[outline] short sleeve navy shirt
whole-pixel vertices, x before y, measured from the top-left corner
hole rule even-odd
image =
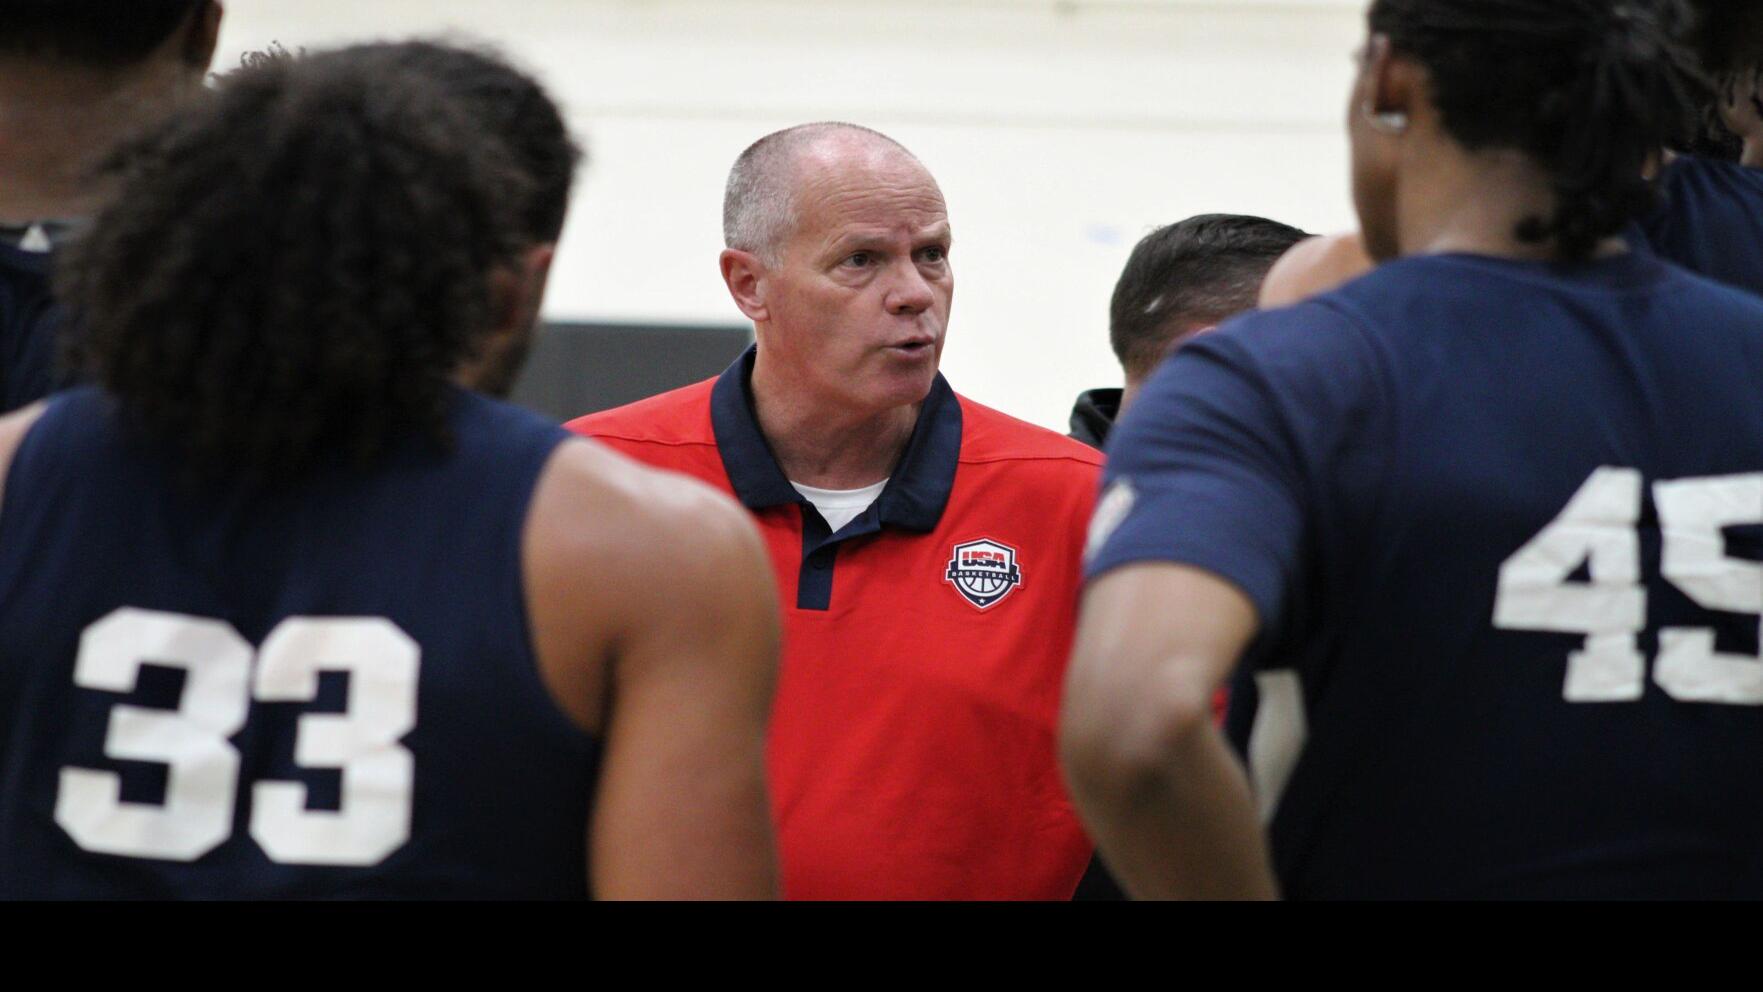
[[[1245,668],[1295,684],[1294,707],[1271,707],[1267,691],[1252,722],[1232,718],[1234,740],[1249,756],[1284,892],[1299,897],[1758,895],[1763,795],[1753,785],[1763,754],[1763,705],[1686,701],[1654,672],[1662,631],[1706,631],[1720,657],[1758,667],[1763,591],[1734,610],[1707,608],[1665,577],[1654,485],[1683,480],[1712,501],[1700,533],[1674,536],[1673,547],[1722,575],[1729,600],[1763,581],[1763,302],[1637,253],[1570,267],[1455,255],[1403,259],[1300,307],[1245,316],[1176,352],[1154,376],[1112,436],[1087,571],[1092,578],[1136,562],[1177,562],[1204,568],[1241,589],[1255,605],[1261,629]],[[1593,582],[1644,603],[1629,630],[1596,641],[1598,657],[1638,658],[1621,701],[1571,699],[1570,657],[1587,651],[1590,632],[1549,611]],[[1559,576],[1502,589],[1507,566],[1547,531]],[[1555,528],[1577,495],[1614,477],[1632,515],[1579,501],[1581,517]],[[1287,724],[1265,740],[1297,741],[1284,765],[1258,756],[1266,723]],[[1545,615],[1543,622],[1496,622],[1502,596]],[[1606,610],[1589,625],[1605,633],[1620,611]],[[1740,681],[1758,669],[1723,668]]]
[[[1734,163],[1686,156],[1673,160],[1659,179],[1665,205],[1639,225],[1646,245],[1661,258],[1711,278],[1763,295],[1763,168],[1751,168]]]

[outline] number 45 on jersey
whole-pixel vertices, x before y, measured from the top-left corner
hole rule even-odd
[[[1637,469],[1603,467],[1593,473],[1554,520],[1501,566],[1493,620],[1497,628],[1586,634],[1583,647],[1569,655],[1564,695],[1571,703],[1639,700],[1644,690],[1646,664],[1637,639],[1646,624],[1646,588],[1642,585],[1638,527],[1645,481]],[[1662,576],[1704,609],[1759,615],[1759,631],[1763,639],[1763,563],[1727,556],[1724,528],[1763,523],[1763,472],[1739,475],[1657,482],[1652,486],[1662,535]],[[1667,694],[1680,701],[1763,706],[1763,658],[1718,653],[1713,629],[1693,627],[1662,628],[1652,677]],[[1591,583],[1569,583],[1568,576],[1588,562]]]

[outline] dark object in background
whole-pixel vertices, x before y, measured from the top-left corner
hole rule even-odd
[[[0,415],[24,407],[48,394],[52,383],[54,329],[59,323],[59,310],[53,303],[50,288],[50,255],[46,252],[21,249],[11,229],[0,226]]]
[[[1117,388],[1104,388],[1085,391],[1077,399],[1070,417],[1068,436],[1098,450],[1103,449],[1114,422],[1118,418],[1124,390]]]
[[[717,375],[741,355],[752,341],[751,328],[733,326],[654,325],[582,323],[547,323],[536,337],[532,354],[510,397],[512,401],[559,422],[623,405]]]
[[[1091,862],[1073,895],[1072,901],[1130,901],[1130,897],[1120,885],[1097,852],[1092,857]]]

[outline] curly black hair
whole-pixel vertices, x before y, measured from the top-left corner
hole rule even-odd
[[[447,444],[452,375],[471,358],[494,322],[491,277],[524,244],[517,209],[528,182],[501,142],[487,139],[469,109],[429,77],[353,48],[293,60],[275,60],[232,73],[211,99],[170,121],[123,157],[118,193],[58,261],[57,290],[78,332],[68,358],[77,373],[114,394],[126,419],[175,450],[203,474],[287,477],[338,457],[365,465],[412,432]]]
[[[501,53],[488,46],[415,40],[395,43],[373,43],[355,46],[356,58],[428,74],[468,107],[486,132],[506,142],[518,165],[525,171],[531,183],[520,211],[526,235],[532,243],[555,243],[561,235],[577,170],[584,157],[553,100],[536,80],[509,62]],[[240,62],[246,69],[266,61],[295,59],[302,57],[273,42],[268,49],[245,53]]]
[[[32,0],[5,0],[0,11],[0,53],[65,60],[96,65],[124,65],[140,61],[168,39],[177,28],[212,0]]]
[[[1589,257],[1596,245],[1654,206],[1657,193],[1645,175],[1664,147],[1678,145],[1706,90],[1684,36],[1690,13],[1683,0],[1374,0],[1369,15],[1371,31],[1388,36],[1394,50],[1421,62],[1430,73],[1431,96],[1449,133],[1468,149],[1511,148],[1523,151],[1551,174],[1557,201],[1553,216],[1527,219],[1516,233],[1529,244],[1553,241],[1561,258]]]
[[[533,243],[554,243],[560,237],[581,152],[572,139],[559,110],[538,82],[491,49],[419,41],[363,46],[363,58],[376,52],[395,64],[432,75],[457,98],[467,103],[482,129],[507,141],[516,161],[532,182],[520,213],[525,231]]]

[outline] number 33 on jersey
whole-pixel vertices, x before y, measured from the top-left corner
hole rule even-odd
[[[83,632],[73,678],[80,687],[122,693],[133,691],[143,664],[181,668],[187,681],[176,711],[117,704],[111,711],[103,751],[110,759],[161,763],[168,769],[163,804],[123,802],[119,774],[75,766],[61,768],[54,819],[81,848],[97,853],[191,862],[224,843],[233,830],[235,802],[240,801],[240,752],[228,739],[245,727],[252,702],[306,702],[316,698],[320,671],[346,671],[350,679],[347,712],[301,716],[294,744],[295,761],[302,767],[341,769],[342,801],[339,811],[308,811],[305,784],[265,780],[250,787],[249,834],[271,860],[281,864],[376,865],[409,839],[415,761],[399,740],[415,727],[420,647],[385,618],[288,618],[273,628],[256,654],[232,626],[219,620],[125,607],[92,624]]]
[[[1583,646],[1568,656],[1564,695],[1569,702],[1622,702],[1642,698],[1647,666],[1638,639],[1647,624],[1647,591],[1642,582],[1639,528],[1645,484],[1640,471],[1606,466],[1595,471],[1552,522],[1503,563],[1500,572],[1493,621],[1498,628],[1586,634]],[[1763,524],[1763,473],[1655,482],[1651,489],[1659,520],[1662,577],[1703,609],[1757,615],[1763,642],[1763,562],[1731,557],[1727,547],[1727,529]],[[1726,654],[1716,650],[1714,629],[1669,625],[1660,629],[1652,679],[1670,696],[1678,701],[1763,706],[1763,657]],[[1582,565],[1589,568],[1590,583],[1567,581]]]

